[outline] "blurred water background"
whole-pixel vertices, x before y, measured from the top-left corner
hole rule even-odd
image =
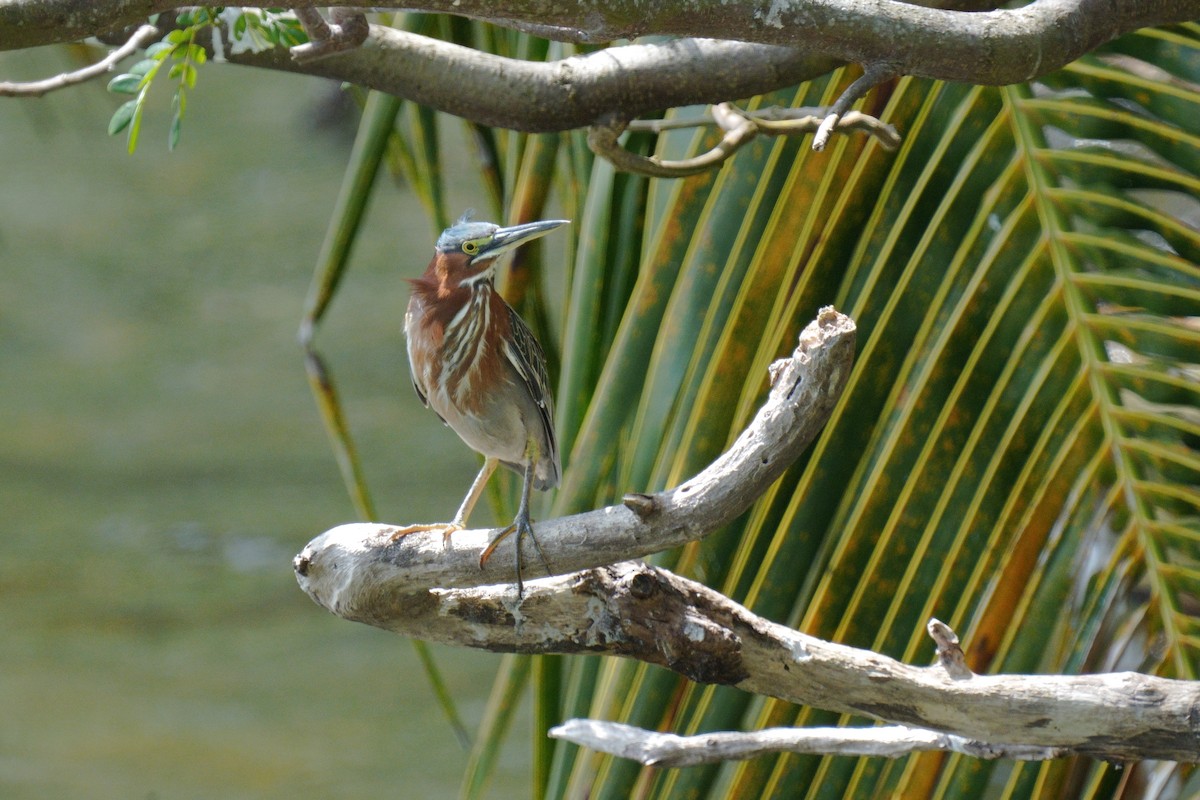
[[[335,88],[306,79],[214,64],[202,68],[176,153],[166,152],[169,89],[158,86],[134,156],[104,129],[120,100],[97,82],[34,100],[0,100],[0,524],[0,798],[358,798],[454,796],[466,758],[437,705],[407,640],[333,618],[310,601],[295,584],[290,559],[314,534],[354,517],[308,386],[295,336],[311,273],[343,171],[353,129],[317,125]],[[407,375],[401,328],[407,289],[401,279],[421,272],[434,235],[418,202],[399,185],[378,193],[349,274],[317,340],[338,384],[381,517],[392,522],[447,519],[478,468],[475,456],[415,400]],[[499,655],[433,648],[469,728],[479,721]],[[74,67],[60,50],[0,54],[0,80],[31,80]],[[489,794],[498,797],[524,796],[528,778],[525,713]],[[452,208],[483,207],[466,173],[448,176]]]

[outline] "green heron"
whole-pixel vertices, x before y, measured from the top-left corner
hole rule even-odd
[[[486,457],[483,465],[451,523],[409,526],[394,533],[393,540],[416,531],[444,529],[444,540],[465,527],[469,516],[495,468],[501,464],[524,476],[520,504],[513,523],[495,534],[479,560],[484,565],[502,539],[516,531],[518,596],[523,594],[521,543],[527,533],[541,556],[540,546],[534,538],[529,513],[530,487],[545,491],[559,485],[561,465],[553,424],[553,406],[543,351],[527,325],[494,289],[495,268],[498,257],[569,222],[565,220],[548,220],[507,227],[463,218],[439,236],[432,259],[422,277],[411,280],[412,292],[404,322],[413,383],[419,398],[473,449]]]

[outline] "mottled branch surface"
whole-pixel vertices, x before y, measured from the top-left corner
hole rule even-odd
[[[590,125],[609,113],[632,119],[639,114],[692,103],[718,103],[793,85],[849,62],[875,66],[882,71],[982,84],[1006,84],[1029,80],[1057,68],[1136,28],[1190,20],[1200,16],[1198,0],[1037,0],[1019,8],[984,11],[991,3],[973,0],[934,0],[920,5],[888,0],[733,0],[726,2],[610,0],[443,0],[421,3],[357,0],[344,6],[448,13],[486,20],[564,40],[598,42],[652,34],[682,37],[665,43],[610,48],[600,53],[543,64],[504,59],[374,25],[363,46],[316,61],[296,62],[287,51],[240,55],[230,61],[348,81],[414,100],[477,122],[528,131],[566,130]],[[157,0],[0,0],[0,50],[25,48],[104,34],[143,22],[148,14],[169,10],[178,4]],[[301,0],[291,6],[308,9],[324,4]]]
[[[429,640],[505,652],[544,653],[602,653],[628,657],[669,668],[697,682],[723,684],[796,703],[961,736],[976,755],[1043,757],[1072,753],[1112,759],[1200,760],[1200,683],[1165,679],[1130,672],[1083,676],[997,675],[954,678],[939,666],[916,667],[867,651],[825,642],[760,618],[712,589],[646,565],[628,563],[527,583],[525,600],[515,605],[512,591],[499,587],[433,591],[419,595],[394,595],[386,587],[386,568],[381,567],[380,581],[365,580],[355,589],[353,603],[337,610],[352,619]],[[1040,753],[1029,748],[1052,748],[1055,753]]]
[[[294,560],[299,584],[316,602],[343,618],[431,641],[501,652],[544,653],[601,653],[632,658],[671,669],[697,682],[722,684],[796,703],[961,737],[981,755],[1027,753],[1026,757],[1046,757],[1062,752],[1110,758],[1200,759],[1200,684],[1129,673],[1083,676],[977,675],[955,666],[953,632],[933,627],[943,651],[940,663],[929,667],[910,666],[872,652],[822,641],[760,617],[708,587],[641,563],[613,563],[696,539],[738,515],[794,461],[826,419],[848,375],[854,344],[854,323],[830,308],[806,329],[793,356],[775,364],[768,400],[734,445],[703,472],[678,487],[656,495],[630,495],[628,504],[536,524],[539,541],[556,572],[581,571],[528,581],[521,601],[509,583],[515,570],[512,545],[505,543],[482,572],[476,563],[489,535],[485,530],[456,533],[451,550],[442,553],[439,533],[413,534],[390,544],[391,525],[357,524],[336,527],[313,540]],[[929,747],[953,747],[956,740],[923,738]]]

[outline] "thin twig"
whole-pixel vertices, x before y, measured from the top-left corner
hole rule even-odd
[[[159,36],[160,32],[155,26],[147,24],[140,26],[123,45],[109,53],[106,57],[84,68],[37,81],[21,83],[17,82],[0,82],[0,96],[15,96],[40,97],[52,91],[83,83],[107,72],[117,63]]]
[[[660,178],[679,178],[700,173],[719,166],[745,144],[756,136],[757,129],[752,122],[747,121],[730,128],[718,143],[708,151],[692,158],[680,160],[664,160],[654,156],[643,156],[630,151],[620,145],[619,138],[625,129],[626,123],[615,117],[589,127],[588,144],[593,152],[605,158],[624,171]]]
[[[590,148],[622,170],[653,177],[680,178],[718,167],[739,149],[759,135],[800,135],[817,131],[832,120],[833,129],[841,131],[858,130],[875,137],[885,150],[893,150],[900,144],[900,136],[894,127],[862,112],[850,111],[836,115],[812,113],[813,109],[769,109],[747,112],[729,103],[721,103],[711,107],[708,117],[683,120],[641,120],[630,122],[611,116],[589,128],[588,143]],[[720,127],[727,132],[718,144],[700,155],[681,160],[666,160],[634,153],[621,146],[618,138],[628,129],[656,132],[672,129],[714,125]],[[817,146],[814,138],[813,150],[820,150]]]
[[[899,72],[897,65],[887,62],[866,64],[863,75],[854,81],[837,99],[820,125],[814,137],[812,145],[813,150],[820,151],[824,149],[833,131],[840,126],[840,119],[848,113],[852,104],[873,88],[897,76]]]

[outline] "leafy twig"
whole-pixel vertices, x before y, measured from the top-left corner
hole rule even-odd
[[[180,12],[176,19],[177,28],[170,30],[162,40],[146,49],[145,57],[126,72],[109,81],[108,91],[135,96],[117,108],[109,122],[108,131],[111,136],[128,129],[128,149],[131,154],[136,150],[148,93],[161,68],[169,62],[168,79],[176,82],[172,100],[172,117],[168,132],[168,147],[172,151],[178,144],[187,107],[187,92],[195,87],[199,67],[208,61],[207,47],[199,40],[200,32],[213,28],[214,51],[219,59],[224,55],[219,34],[222,23],[226,24],[236,52],[279,46],[290,46],[305,40],[297,21],[271,12],[260,12],[253,9],[236,10],[218,6],[192,8]]]

